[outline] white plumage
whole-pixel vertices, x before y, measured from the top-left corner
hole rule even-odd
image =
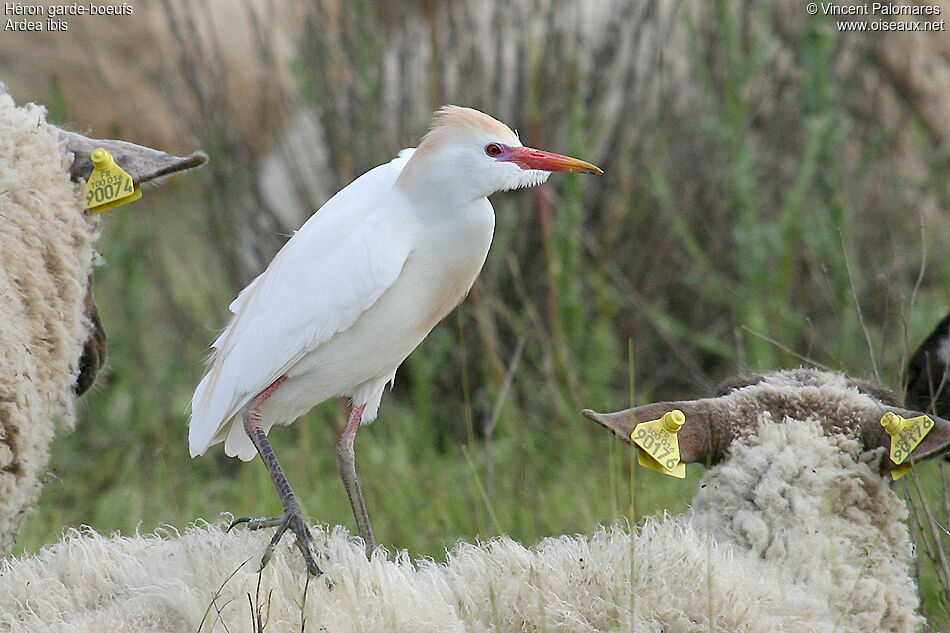
[[[398,279],[419,231],[412,213],[392,213],[393,205],[380,205],[413,152],[405,149],[395,160],[369,171],[333,197],[295,233],[263,273],[241,292],[229,308],[236,315],[215,343],[212,368],[199,385],[194,396],[189,438],[191,456],[203,454],[209,446],[226,439],[226,453],[249,461],[257,453],[236,417],[249,401],[281,375],[288,374],[288,381],[261,407],[265,429],[276,423],[289,423],[316,404],[336,395],[350,395],[360,403],[371,403],[363,421],[373,420],[385,382],[391,379],[402,358],[382,358],[376,347],[381,340],[353,340],[350,348],[345,345],[346,334],[361,319],[367,321],[380,312],[379,299]],[[378,361],[368,368],[366,361],[374,358]]]
[[[434,125],[416,150],[404,150],[393,161],[372,169],[335,195],[294,234],[266,269],[229,307],[235,316],[213,346],[213,362],[193,397],[188,443],[193,457],[204,453],[211,445],[224,441],[226,454],[246,460],[273,450],[254,445],[250,424],[257,422],[264,436],[274,424],[288,424],[317,404],[333,396],[350,396],[355,410],[346,432],[349,456],[353,492],[342,464],[340,468],[359,523],[359,509],[365,514],[352,463],[352,441],[359,424],[374,420],[386,382],[393,381],[397,368],[434,327],[470,290],[487,256],[494,227],[494,212],[486,196],[496,191],[540,184],[553,171],[601,172],[583,161],[524,147],[509,127],[476,110],[449,106],[438,111]],[[370,548],[372,539],[367,516],[360,531]]]

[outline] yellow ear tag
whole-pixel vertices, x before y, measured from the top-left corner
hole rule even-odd
[[[894,468],[891,472],[892,480],[897,481],[903,477],[914,467],[914,463],[906,463]]]
[[[682,411],[675,409],[665,414],[659,419],[638,424],[633,430],[631,439],[638,447],[638,464],[673,477],[685,478],[685,464],[680,462],[680,453],[677,433],[686,421]]]
[[[881,424],[891,437],[890,458],[895,464],[900,465],[910,456],[912,452],[921,442],[934,426],[934,421],[925,415],[905,419],[894,412],[886,412],[881,420]],[[897,479],[905,474],[912,464],[908,464],[907,469],[901,472],[899,476],[893,477]]]
[[[684,479],[686,474],[686,470],[685,463],[679,462],[672,470],[668,470],[657,461],[646,453],[644,450],[638,447],[637,453],[638,463],[642,466],[673,477]]]
[[[87,182],[86,207],[94,213],[101,213],[110,209],[135,201],[143,196],[140,187],[134,184],[131,176],[117,165],[112,155],[104,149],[98,148],[91,153],[91,159],[94,165],[94,169]]]

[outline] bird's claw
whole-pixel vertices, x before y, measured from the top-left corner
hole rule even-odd
[[[229,532],[239,524],[246,523],[249,530],[255,530],[273,527],[278,527],[282,525],[286,518],[286,514],[278,517],[260,518],[243,517],[235,519],[231,522],[226,531]]]
[[[266,518],[255,518],[243,517],[233,520],[227,529],[228,532],[238,524],[247,523],[248,529],[255,530],[277,526],[277,530],[266,548],[261,561],[260,569],[263,570],[270,560],[276,547],[288,528],[296,535],[296,545],[303,555],[308,572],[313,576],[321,576],[322,572],[317,563],[314,554],[314,544],[312,536],[301,513],[297,512],[289,512],[282,516]],[[328,580],[328,584],[333,584]]]

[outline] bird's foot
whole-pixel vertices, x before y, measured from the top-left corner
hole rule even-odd
[[[288,528],[296,535],[296,544],[303,556],[309,573],[314,576],[320,576],[322,572],[316,562],[314,554],[315,547],[313,539],[301,512],[297,511],[289,511],[283,516],[267,518],[254,518],[244,517],[233,520],[226,531],[229,531],[237,525],[246,523],[249,529],[254,530],[277,527],[277,530],[267,547],[261,561],[261,570],[265,567],[272,556],[274,550]]]
[[[244,517],[234,519],[227,528],[227,533],[239,524],[246,523],[249,530],[256,530],[279,526],[287,519],[285,514],[280,516],[267,518],[265,517],[258,518]]]

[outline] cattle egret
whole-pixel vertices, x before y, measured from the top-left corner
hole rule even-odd
[[[278,527],[261,563],[265,565],[284,532],[291,528],[311,574],[318,575],[311,536],[300,508],[266,436],[273,424],[289,424],[316,405],[334,396],[349,396],[353,408],[337,446],[337,463],[368,557],[377,546],[356,473],[353,442],[359,426],[375,420],[385,384],[393,382],[398,366],[469,292],[486,258],[493,235],[494,213],[487,196],[497,191],[540,185],[554,171],[603,174],[599,168],[584,161],[523,146],[514,131],[486,114],[467,108],[447,105],[435,113],[433,124],[416,149],[403,150],[398,157],[365,173],[330,199],[286,243],[267,268],[229,305],[234,317],[213,345],[211,367],[194,392],[189,432],[190,453],[194,458],[221,441],[227,454],[248,461],[259,453],[269,472],[285,509],[285,516],[268,519],[237,519],[253,528]]]

